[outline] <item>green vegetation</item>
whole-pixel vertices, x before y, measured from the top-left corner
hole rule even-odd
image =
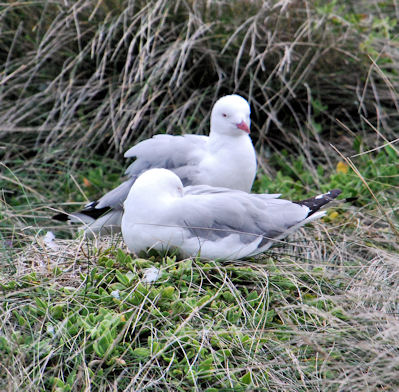
[[[62,390],[71,390],[82,383],[82,367],[86,367],[94,388],[105,382],[112,386],[116,380],[121,390],[129,386],[134,389],[147,388],[158,390],[171,387],[181,390],[216,388],[232,388],[243,391],[247,385],[265,386],[269,384],[271,375],[277,363],[271,366],[267,363],[287,354],[282,349],[293,333],[306,323],[306,329],[316,331],[321,327],[337,328],[346,318],[342,309],[336,308],[332,300],[317,298],[321,283],[325,294],[334,293],[321,268],[315,274],[321,282],[314,281],[306,271],[294,266],[291,274],[286,276],[271,258],[267,263],[268,275],[258,266],[222,266],[215,262],[203,263],[193,260],[178,261],[168,258],[161,262],[141,259],[134,260],[118,249],[111,248],[104,252],[81,278],[83,284],[78,288],[49,284],[49,280],[39,281],[37,274],[28,274],[19,282],[10,282],[3,288],[10,292],[9,305],[21,300],[26,304],[10,312],[17,321],[19,327],[10,340],[4,340],[4,350],[10,352],[24,351],[22,362],[27,363],[46,363],[41,374],[33,374],[25,382],[25,387],[38,381],[48,390],[58,386]],[[315,358],[317,347],[303,346],[294,349],[295,354],[310,362],[302,371],[310,378],[327,358]],[[158,281],[152,285],[142,284],[143,269],[156,266],[163,271]],[[286,377],[294,384],[299,375],[285,368]],[[302,298],[303,309],[288,305],[298,300],[298,288]],[[335,371],[327,368],[324,376],[334,381]],[[55,377],[54,366],[64,369],[62,377]],[[123,377],[127,370],[131,376]],[[53,274],[63,274],[58,269]]]
[[[118,390],[132,389],[217,390],[243,390],[257,388],[278,388],[284,385],[287,390],[294,390],[305,380],[337,389],[341,381],[339,377],[349,364],[343,359],[356,356],[356,377],[367,371],[370,361],[378,361],[379,352],[368,345],[370,337],[377,333],[375,325],[363,315],[353,316],[350,303],[336,299],[344,295],[347,281],[363,268],[357,262],[332,268],[324,262],[280,255],[260,261],[226,264],[169,258],[133,259],[114,245],[103,251],[94,250],[90,243],[92,254],[84,261],[84,250],[71,269],[71,258],[64,252],[47,252],[48,263],[42,271],[30,272],[1,286],[5,296],[3,325],[8,327],[2,341],[1,349],[6,359],[3,366],[24,369],[23,378],[8,381],[27,390],[40,387],[46,390],[78,390],[89,384],[95,390],[118,384]],[[142,278],[149,267],[159,268],[161,272],[156,283],[146,284]],[[385,385],[397,383],[381,370],[380,381]],[[380,337],[381,345],[389,344],[389,338]],[[31,251],[30,256],[40,256]]]
[[[130,391],[134,390],[169,391],[394,391],[398,389],[399,218],[397,203],[399,186],[398,149],[399,30],[396,1],[344,1],[180,1],[80,0],[75,2],[42,0],[34,2],[10,2],[0,7],[0,161],[0,390],[43,391]],[[49,220],[58,209],[73,210],[118,185],[127,163],[121,154],[134,143],[156,133],[207,133],[210,108],[219,95],[236,92],[249,99],[252,111],[252,136],[259,155],[259,172],[253,191],[280,193],[286,198],[301,199],[338,187],[343,191],[341,199],[356,197],[353,201],[333,203],[323,221],[310,225],[258,258],[233,262],[205,261],[152,254],[139,257],[128,254],[120,237],[84,240],[75,228]],[[149,267],[160,271],[157,281],[145,282]],[[55,241],[44,237],[49,230],[56,234]]]
[[[361,171],[361,178],[345,161],[339,161],[335,171],[328,171],[320,164],[316,169],[316,173],[307,169],[304,156],[291,160],[285,150],[279,155],[273,155],[269,162],[278,171],[273,178],[265,176],[261,177],[257,184],[258,192],[281,193],[287,198],[296,199],[303,197],[304,189],[309,197],[314,195],[315,182],[323,192],[336,188],[342,189],[344,197],[358,197],[358,203],[365,205],[373,202],[372,192],[381,200],[391,199],[393,203],[395,194],[399,187],[398,154],[392,147],[387,146],[374,153],[360,155],[350,162]],[[362,176],[371,192],[365,192],[365,185]]]

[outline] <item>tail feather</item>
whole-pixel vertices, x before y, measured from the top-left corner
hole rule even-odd
[[[81,222],[81,221],[86,222],[86,217],[91,219],[88,220],[95,220],[99,218],[104,215],[112,209],[108,207],[96,208],[98,202],[96,201],[88,204],[85,208],[78,212],[69,214],[65,213],[60,213],[53,216],[52,215],[52,219],[64,222],[69,221],[76,222],[76,219]]]
[[[293,202],[295,203],[304,206],[308,207],[309,209],[308,217],[312,215],[316,212],[322,207],[326,204],[333,200],[338,196],[341,194],[341,190],[337,189],[334,189],[324,194],[321,194],[317,196],[307,199],[299,201]]]
[[[85,225],[93,223],[96,219],[89,216],[81,212],[77,212],[75,213],[69,213],[71,214],[65,213],[59,213],[51,218],[62,222],[69,222],[74,223],[85,224]]]

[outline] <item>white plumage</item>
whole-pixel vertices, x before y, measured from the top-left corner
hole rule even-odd
[[[149,248],[164,250],[171,248],[178,248],[187,256],[195,256],[199,254],[203,258],[235,259],[254,255],[262,252],[301,226],[326,214],[317,210],[337,196],[341,191],[334,190],[318,197],[298,202],[279,199],[279,195],[259,194],[249,194],[243,191],[212,187],[204,185],[184,187],[178,176],[169,170],[161,169],[151,169],[140,176],[133,185],[124,204],[124,213],[122,219],[122,235],[130,251],[136,253]]]
[[[256,172],[256,156],[250,137],[250,108],[248,102],[243,98],[237,95],[229,95],[221,98],[215,103],[211,115],[210,132],[209,136],[191,135],[178,136],[166,135],[158,135],[137,144],[125,153],[125,157],[135,157],[136,159],[128,168],[126,172],[129,178],[119,186],[106,194],[98,200],[90,203],[80,212],[69,214],[58,214],[54,218],[60,220],[68,220],[79,221],[88,225],[86,232],[96,233],[100,232],[119,231],[122,217],[122,206],[132,186],[140,174],[152,168],[165,168],[174,172],[181,180],[185,186],[203,184],[241,190],[246,192],[250,191]]]

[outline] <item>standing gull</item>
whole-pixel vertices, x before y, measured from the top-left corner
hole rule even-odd
[[[212,187],[205,185],[183,187],[182,181],[171,171],[163,169],[152,169],[141,175],[132,186],[124,205],[124,213],[122,219],[122,234],[125,242],[130,251],[135,253],[152,248],[159,250],[179,248],[185,256],[200,256],[207,259],[236,259],[255,255],[266,250],[275,243],[305,224],[325,215],[325,211],[317,211],[324,205],[339,195],[342,191],[336,190],[303,201],[295,202],[279,199],[279,195],[259,194],[249,194],[243,191]]]
[[[216,102],[212,110],[210,122],[210,136],[192,135],[177,136],[167,135],[157,135],[139,143],[127,151],[124,156],[137,158],[125,172],[129,179],[97,200],[86,205],[82,211],[70,214],[57,214],[54,219],[64,221],[68,220],[85,223],[87,233],[107,233],[120,231],[123,204],[132,186],[140,174],[152,168],[165,168],[174,172],[181,180],[184,186],[202,184],[229,188],[249,192],[252,186],[256,172],[256,160],[255,151],[249,136],[250,130],[250,108],[248,102],[239,95],[229,95],[221,98]]]

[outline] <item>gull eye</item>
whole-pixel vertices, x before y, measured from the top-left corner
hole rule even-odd
[[[227,116],[227,114],[226,113],[222,113],[222,116],[226,118]]]

